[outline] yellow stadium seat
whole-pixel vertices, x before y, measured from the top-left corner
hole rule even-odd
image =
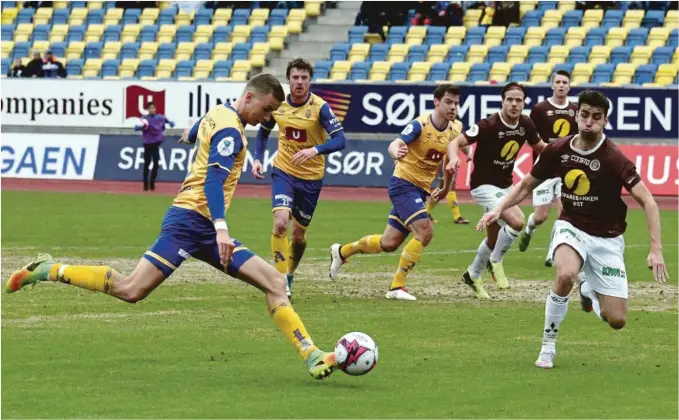
[[[84,38],[85,42],[98,42],[101,38],[103,34],[104,30],[104,24],[90,24],[87,28]]]
[[[227,60],[233,48],[233,44],[229,42],[218,42],[213,49],[212,59],[217,60]]]
[[[253,9],[250,15],[250,21],[255,20],[262,20],[266,22],[268,20],[269,16],[269,9],[263,8],[256,8],[258,9]]]
[[[128,42],[136,42],[139,36],[142,27],[138,24],[128,24],[123,26],[121,37],[121,42],[125,43]]]
[[[161,25],[157,36],[157,41],[160,43],[167,43],[174,42],[175,37],[177,30],[177,26],[173,24],[165,24]]]
[[[535,1],[521,1],[520,3],[519,1],[520,13],[520,18],[524,18],[523,17],[526,13],[526,12],[534,10],[536,6]]]
[[[306,19],[306,11],[303,9],[296,8],[298,9],[293,8],[289,10],[287,20],[288,22],[292,20],[303,21]]]
[[[575,0],[562,0],[558,2],[558,6],[559,10],[562,10],[565,14],[565,12],[570,10],[574,10],[576,4]]]
[[[670,28],[671,29],[675,28],[679,28],[679,11],[677,10],[672,9],[667,11],[664,22],[664,27]]]
[[[427,60],[428,62],[435,63],[443,62],[448,54],[449,49],[447,45],[442,44],[431,45],[428,53]]]
[[[42,53],[46,52],[49,48],[50,43],[48,42],[50,41],[46,41],[42,40],[44,41],[33,41],[32,48],[31,46],[31,51],[37,51]]]
[[[83,52],[85,48],[86,43],[81,41],[72,41],[67,45],[66,55],[66,59],[70,60],[71,59],[76,59],[81,58]]]
[[[426,62],[416,62],[411,65],[408,76],[408,80],[413,81],[424,81],[426,80],[432,65],[432,63]]]
[[[675,51],[672,57],[672,62],[677,63],[675,62],[679,62],[679,47],[678,47],[674,49],[676,50]]]
[[[211,22],[212,26],[220,26],[228,24],[232,16],[232,9],[228,8],[219,8],[215,10],[215,11]]]
[[[194,33],[194,42],[198,43],[205,42],[209,42],[210,39],[213,33],[214,29],[211,25],[199,25],[196,29]]]
[[[153,7],[143,8],[140,18],[139,24],[143,26],[146,25],[151,25],[155,24],[157,20],[159,15],[160,9]]]
[[[512,65],[515,64],[519,64],[524,63],[528,54],[529,48],[524,45],[512,45],[509,50],[507,57],[507,62]]]
[[[603,64],[607,63],[611,53],[611,47],[604,45],[594,45],[591,50],[588,61],[595,66],[599,64]]]
[[[604,13],[603,9],[589,9],[584,11],[583,17],[581,22],[581,26],[587,30],[592,27],[599,27],[602,21],[603,21]]]
[[[492,66],[489,75],[489,79],[498,82],[505,82],[507,79],[511,71],[511,64],[504,62],[495,62]]]
[[[466,31],[467,31],[466,27],[462,26],[452,26],[448,28],[445,37],[445,44],[448,46],[461,45],[466,35]]]
[[[50,32],[50,42],[63,42],[68,32],[69,28],[69,24],[58,24],[53,26]]]
[[[372,65],[369,76],[369,80],[374,81],[382,81],[386,80],[388,75],[391,68],[392,63],[385,61],[375,61]]]
[[[129,78],[134,77],[139,64],[140,59],[132,58],[123,59],[118,72],[119,77],[124,78]]]
[[[286,26],[284,25],[275,25],[271,27],[271,31],[269,32],[269,36],[272,37],[279,37],[286,38],[288,34],[288,30]]]
[[[642,87],[649,88],[657,88],[662,86],[653,82],[646,82],[642,84]]]
[[[54,1],[53,4],[54,9],[63,8],[69,8],[69,1]]]
[[[39,7],[36,11],[33,19],[33,23],[37,25],[40,24],[47,24],[51,18],[53,13],[54,8],[48,7]]]
[[[634,76],[636,69],[636,65],[629,63],[619,63],[616,67],[613,77],[613,81],[618,83],[625,84],[631,83]]]
[[[632,63],[638,65],[648,64],[650,60],[653,53],[653,48],[646,46],[636,46],[633,50],[630,61]]]
[[[242,42],[246,42],[249,39],[251,31],[251,27],[247,25],[236,25],[233,30],[231,37],[231,41],[235,44]]]
[[[232,70],[233,71],[246,72],[246,73],[250,71],[251,69],[251,63],[247,60],[236,60],[233,65]]]
[[[482,9],[468,9],[465,14],[463,18],[463,23],[466,28],[473,27],[479,25],[479,20],[482,13]]]
[[[472,65],[468,62],[457,62],[453,64],[449,73],[449,80],[453,82],[461,82],[465,81]]]
[[[171,78],[176,66],[176,60],[172,59],[161,59],[158,64],[156,68],[156,78]]]
[[[674,79],[677,74],[679,69],[676,60],[674,63],[666,64],[661,64],[658,68],[655,79],[655,83],[661,85],[672,84]]]
[[[619,46],[623,46],[627,37],[630,28],[620,27],[614,27],[610,28],[607,35],[605,44],[611,48],[614,48]]]
[[[208,72],[208,76],[210,74],[215,64],[213,60],[209,59],[203,59],[197,61],[194,67],[194,77],[196,77],[195,74],[196,71],[204,72]]]
[[[487,30],[485,37],[484,44],[489,48],[493,46],[501,45],[506,33],[506,27],[502,26],[490,26]]]
[[[628,28],[636,28],[640,27],[643,18],[645,14],[645,10],[641,9],[628,9],[625,14],[623,21],[622,26]]]
[[[427,26],[418,26],[412,25],[414,26],[410,26],[406,35],[406,43],[410,45],[420,45],[423,41],[426,36],[427,30]]]
[[[570,47],[563,45],[555,45],[550,48],[550,51],[548,57],[548,61],[553,64],[564,63],[566,62],[570,51]]]
[[[299,20],[293,20],[287,22],[286,26],[290,34],[299,34],[302,32],[303,28],[303,21]]]
[[[189,60],[192,56],[196,45],[192,42],[180,42],[177,47],[175,54],[175,60]]]
[[[105,43],[102,52],[102,59],[106,60],[107,59],[113,59],[117,58],[121,50],[122,43],[118,41],[109,41]]]
[[[653,48],[661,47],[665,45],[670,33],[670,29],[667,27],[656,27],[650,29],[649,35],[647,41],[647,45]]]
[[[469,49],[466,61],[472,64],[480,63],[484,62],[487,55],[488,49],[487,45],[472,45]]]
[[[352,63],[349,61],[343,60],[339,60],[334,62],[333,66],[330,72],[330,79],[335,80],[346,80],[351,69]]]
[[[103,6],[103,1],[93,1],[91,0],[87,2],[87,8],[91,10],[92,9],[101,9]]]
[[[261,68],[265,66],[267,61],[267,56],[270,50],[270,45],[266,42],[258,42],[254,43],[250,53],[250,57],[249,58],[253,67]]]
[[[11,24],[15,23],[16,16],[18,15],[19,9],[17,8],[7,8],[3,10],[2,9],[1,18],[1,23],[4,24]]]
[[[409,49],[409,45],[405,44],[392,44],[388,54],[388,61],[392,63],[397,62],[404,62],[408,53]]]
[[[348,59],[353,63],[359,61],[364,61],[369,54],[370,48],[370,44],[364,43],[357,43],[352,45],[349,54]]]
[[[195,10],[196,9],[191,9],[190,12],[185,11],[180,8],[177,13],[175,17],[175,24],[178,25],[191,25],[194,16]]]
[[[580,46],[582,45],[587,33],[586,29],[581,27],[570,27],[566,34],[565,41],[565,45],[570,46],[568,47]]]
[[[88,58],[83,67],[82,72],[83,77],[94,77],[98,76],[102,66],[102,60],[94,58]]]
[[[551,63],[535,63],[531,71],[530,76],[530,81],[533,83],[546,83],[549,79],[551,75],[553,64]]]
[[[591,63],[576,63],[573,70],[572,77],[572,81],[574,84],[585,83],[589,83],[594,67]]]
[[[321,15],[321,2],[319,1],[305,1],[305,10],[308,17],[315,18]]]
[[[124,10],[120,8],[109,8],[106,13],[104,17],[104,25],[114,25],[119,24],[120,21],[123,15]]]
[[[541,24],[541,27],[548,31],[549,29],[559,27],[561,21],[564,13],[561,9],[552,9],[550,10],[546,10],[544,13]]]
[[[153,59],[155,56],[159,47],[159,43],[151,41],[147,41],[142,43],[139,50],[138,57],[141,60],[149,59]]]
[[[524,40],[524,45],[529,47],[542,45],[546,32],[544,28],[540,27],[529,27],[526,33]]]
[[[14,42],[27,42],[30,38],[33,31],[33,23],[23,23],[22,24],[18,24],[14,34]]]
[[[89,11],[85,8],[72,8],[69,17],[69,24],[73,25],[76,24],[82,24],[84,21]],[[76,23],[72,22],[75,20],[76,21],[80,21],[80,23]]]
[[[14,42],[10,40],[2,40],[1,43],[0,50],[2,57],[3,58],[10,57],[14,47]]]

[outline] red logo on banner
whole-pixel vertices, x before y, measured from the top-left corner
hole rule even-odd
[[[157,92],[135,85],[131,85],[126,88],[125,93],[125,119],[135,117],[139,118],[147,114],[146,109],[149,103],[154,102],[156,109],[156,113],[165,115],[165,90]]]

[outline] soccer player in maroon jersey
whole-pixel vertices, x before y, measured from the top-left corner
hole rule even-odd
[[[579,95],[577,121],[579,133],[556,141],[547,146],[529,174],[491,211],[482,218],[477,227],[478,231],[498,220],[503,211],[521,202],[537,186],[543,181],[557,175],[563,182],[562,201],[563,211],[555,224],[554,247],[554,261],[556,269],[556,281],[546,300],[545,317],[542,346],[535,365],[540,368],[551,369],[554,363],[557,334],[568,310],[568,296],[577,277],[579,282],[581,306],[587,313],[592,311],[614,329],[622,329],[626,322],[628,290],[623,254],[625,246],[623,235],[626,229],[627,207],[621,197],[622,186],[628,190],[645,212],[650,236],[650,251],[647,262],[656,281],[663,283],[669,278],[662,254],[660,217],[657,204],[638,174],[635,166],[602,131],[608,122],[609,100],[599,91],[585,91]]]
[[[559,70],[552,75],[552,85],[553,95],[533,107],[530,114],[540,136],[546,143],[550,143],[560,138],[578,133],[576,118],[577,104],[568,101],[568,94],[570,90],[570,73],[564,70]],[[561,187],[561,178],[556,177],[543,181],[533,192],[533,200],[534,212],[529,215],[525,228],[519,240],[519,251],[526,252],[535,229],[547,220],[552,203],[556,204],[557,210],[557,219],[561,209],[560,203]],[[545,265],[552,266],[551,253],[551,239]],[[533,163],[537,158],[537,154],[533,155]]]
[[[448,146],[448,155],[449,163],[446,169],[450,172],[455,172],[459,163],[458,148],[477,143],[473,158],[474,167],[470,179],[471,194],[477,203],[483,207],[485,212],[493,210],[502,197],[510,192],[513,180],[512,175],[517,155],[524,143],[528,142],[536,153],[540,153],[545,146],[538,134],[534,123],[528,116],[522,115],[526,93],[525,87],[513,81],[502,88],[502,110],[480,121],[464,133],[456,137]],[[501,217],[487,229],[486,238],[482,241],[472,264],[463,275],[463,282],[471,287],[476,297],[487,300],[489,296],[483,287],[481,272],[486,265],[501,290],[510,287],[502,265],[503,256],[519,235],[524,226],[524,214],[518,206],[512,206],[503,211]]]

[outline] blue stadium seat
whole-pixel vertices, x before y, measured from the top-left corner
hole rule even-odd
[[[64,42],[53,42],[50,47],[56,57],[65,57],[66,53],[67,44]]]
[[[137,69],[137,78],[153,76],[155,74],[155,70],[157,65],[157,60],[153,59],[147,59],[141,61]]]
[[[349,76],[349,80],[364,80],[368,78],[369,73],[371,66],[371,62],[358,62],[354,63],[350,72]]]
[[[430,46],[432,45],[443,44],[446,31],[446,27],[430,26],[428,29],[427,34],[425,40],[425,44]]]
[[[160,10],[158,19],[156,23],[159,25],[170,24],[174,24],[174,19],[176,15],[178,10],[177,6],[171,6]]]
[[[468,29],[463,45],[472,45],[483,44],[484,39],[486,31],[485,26],[476,26]]]
[[[545,12],[543,11],[550,10],[558,8],[557,7],[558,2],[556,1],[539,1],[537,5],[537,10],[540,11]]]
[[[386,61],[388,54],[389,49],[389,45],[385,44],[372,44],[370,52],[370,62],[379,61]]]
[[[231,19],[230,24],[234,26],[237,25],[247,25],[250,15],[250,9],[234,9]]]
[[[526,28],[536,26],[540,26],[542,18],[543,12],[536,10],[532,10],[526,12],[523,17],[521,23],[521,27]]]
[[[3,11],[6,8],[17,8],[18,6],[18,2],[16,1],[2,1],[1,5],[0,3],[0,7]]]
[[[249,56],[251,48],[251,44],[246,42],[244,43],[239,43],[235,45],[231,53],[230,59],[234,60],[247,60]]]
[[[211,58],[213,46],[209,43],[198,43],[194,51],[194,59],[196,60],[209,59]]]
[[[591,47],[587,46],[580,46],[578,47],[573,47],[570,52],[568,60],[568,63],[584,63],[588,62],[589,54],[590,56]]]
[[[393,81],[399,80],[403,80],[407,79],[409,69],[409,65],[406,63],[394,63],[391,68],[389,75],[388,80]]]
[[[59,8],[54,10],[51,21],[52,25],[59,24],[67,24],[70,13],[69,9],[63,8]],[[3,4],[5,3],[4,1]]]
[[[604,28],[595,28],[590,29],[587,34],[584,44],[584,46],[588,46],[605,45],[605,41],[608,29]]]
[[[504,40],[503,45],[509,46],[516,45],[522,45],[523,41],[526,31],[526,27],[509,27],[506,32]]]
[[[429,49],[428,45],[413,45],[410,49],[407,58],[407,62],[412,64],[414,62],[425,61]]]
[[[16,42],[14,48],[12,52],[12,57],[13,59],[20,58],[25,58],[29,56],[30,49],[31,45],[29,42]]]
[[[451,47],[447,56],[446,61],[453,63],[458,62],[465,62],[466,58],[469,48],[469,46],[465,45],[455,46]]]
[[[332,65],[331,61],[323,60],[319,60],[314,63],[314,79],[321,79],[328,78]]]
[[[272,26],[277,25],[285,25],[286,20],[288,12],[288,9],[284,8],[279,8],[271,10],[268,21],[268,24]]]
[[[404,42],[405,36],[407,31],[407,27],[403,26],[392,26],[389,30],[387,37],[387,41],[386,39],[387,44],[399,44]]]
[[[31,37],[32,41],[42,41],[47,40],[49,39],[50,25],[44,24],[40,25],[38,25],[35,27]]]
[[[121,61],[126,58],[137,58],[138,54],[138,51],[140,47],[140,42],[127,42],[122,45],[120,56]]]
[[[69,3],[69,7],[72,9],[77,8],[86,8],[87,6],[87,1],[73,1]]]
[[[609,59],[609,63],[616,65],[620,63],[625,63],[629,62],[631,55],[632,51],[632,47],[626,46],[620,46],[614,48],[611,52]]]
[[[619,9],[608,9],[605,13],[604,18],[601,25],[602,28],[607,28],[618,27],[622,26],[623,16],[624,18],[624,12]]]
[[[212,37],[211,41],[214,45],[219,42],[228,42],[232,31],[232,26],[219,26],[215,28]]]
[[[665,12],[661,10],[648,10],[645,15],[642,21],[642,27],[651,28],[656,27],[663,26],[665,17]]]
[[[175,78],[184,77],[189,77],[192,75],[194,66],[195,64],[194,60],[182,60],[177,63],[175,71]],[[141,68],[141,63],[140,66]]]
[[[17,25],[23,23],[32,23],[33,16],[35,12],[35,9],[31,8],[24,8],[19,11],[19,12],[16,18],[15,22]]]
[[[122,24],[124,25],[131,24],[135,24],[139,22],[139,19],[141,15],[141,9],[131,8],[129,9],[125,9],[122,20]]]
[[[15,24],[2,24],[1,27],[1,32],[0,37],[4,40],[12,40],[14,37]]]
[[[194,18],[194,25],[210,25],[214,13],[214,9],[210,9],[202,7],[199,7],[196,11]]]
[[[177,42],[192,42],[194,34],[194,29],[193,25],[180,25],[176,33],[175,40]]]
[[[4,56],[1,60],[1,66],[0,71],[2,75],[5,75],[9,73],[11,66],[11,59],[8,57],[4,58]]]
[[[173,41],[169,43],[164,43],[160,44],[156,56],[159,59],[173,59],[176,51],[176,45]]]
[[[233,64],[232,60],[220,60],[215,62],[212,73],[212,78],[223,77],[230,77],[231,71]]]
[[[510,82],[514,81],[515,82],[527,81],[529,79],[530,73],[532,69],[532,64],[521,63],[523,64],[515,64],[512,68],[508,80]]]
[[[651,64],[667,64],[671,62],[671,59],[674,52],[674,49],[670,47],[659,47],[655,49],[651,59]]]
[[[85,27],[82,25],[74,25],[69,28],[69,31],[66,39],[69,43],[73,41],[83,41],[84,39],[85,31]]]
[[[567,30],[571,27],[580,27],[583,15],[583,10],[568,10],[564,15],[561,23],[561,27]]]
[[[120,61],[116,59],[109,59],[104,61],[102,66],[101,73],[101,77],[112,76],[117,76],[118,72]]]
[[[499,46],[494,46],[489,49],[488,54],[485,61],[492,65],[496,62],[505,62],[509,47],[505,45],[501,45]]]
[[[360,43],[364,43],[364,36],[368,30],[368,26],[355,26],[349,29],[348,38],[348,44]]]
[[[544,46],[550,47],[554,45],[563,45],[566,33],[566,29],[560,27],[558,28],[552,28],[547,32],[546,37],[543,43]]]
[[[139,39],[140,42],[155,42],[159,28],[158,25],[144,25],[141,29]]]
[[[574,68],[574,64],[570,63],[558,63],[560,64],[555,64],[552,70],[553,73],[558,72],[556,71],[564,70],[568,72],[570,74],[572,74]]]
[[[84,59],[86,60],[90,58],[99,58],[101,57],[101,53],[103,46],[102,42],[91,42],[86,45],[83,55]]]
[[[637,69],[634,78],[634,83],[637,84],[649,83],[654,81],[655,77],[658,67],[658,65],[652,64],[648,64],[644,65],[640,65]]]
[[[451,67],[451,63],[447,62],[443,62],[439,63],[434,63],[431,68],[427,80],[430,81],[446,80],[450,71]]]
[[[673,48],[673,49],[678,47],[679,45],[679,30],[674,28],[670,34],[669,38],[668,38],[666,46]]]
[[[641,45],[645,45],[649,32],[649,28],[634,28],[630,30],[630,31],[627,37],[625,45],[633,48],[633,47]]]
[[[488,62],[484,63],[479,63],[472,65],[469,73],[467,76],[467,81],[472,82],[482,81],[487,80],[491,66]]]
[[[92,9],[88,11],[88,14],[85,21],[86,25],[97,24],[102,24],[104,20],[104,17],[105,13],[103,9]]]
[[[251,43],[260,42],[267,42],[270,29],[268,26],[260,26],[253,28],[253,29],[251,33],[250,40]]]
[[[346,60],[350,49],[350,45],[346,43],[341,43],[333,45],[330,54],[330,60],[333,61],[342,60]]]
[[[71,76],[81,75],[82,73],[82,69],[84,61],[85,60],[79,59],[71,59],[69,60],[68,60],[65,67],[68,75]]]
[[[591,79],[592,83],[598,84],[610,82],[614,73],[615,69],[615,64],[600,64],[595,67]]]
[[[526,61],[526,63],[532,64],[537,63],[543,63],[547,62],[547,58],[549,54],[549,47],[543,46],[533,46],[529,51]]]
[[[105,29],[103,34],[102,39],[103,42],[114,41],[119,41],[121,36],[121,33],[122,29],[120,25],[108,25]]]

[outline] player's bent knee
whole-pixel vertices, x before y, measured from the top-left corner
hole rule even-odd
[[[576,280],[578,272],[574,270],[566,269],[557,270],[557,275],[556,279],[557,285],[568,286],[572,286]]]
[[[288,226],[287,220],[284,221],[277,218],[274,221],[273,231],[275,235],[279,235],[279,236],[287,234],[287,230]]]
[[[122,289],[118,297],[125,301],[129,303],[136,303],[146,298],[150,293],[150,291],[136,286],[133,282]]]
[[[602,311],[602,319],[606,320],[611,328],[618,330],[623,328],[626,324],[626,314],[606,314]]]
[[[396,251],[400,245],[400,242],[392,239],[385,239],[385,237],[382,237],[381,244],[380,244],[383,251],[389,253]]]
[[[433,228],[432,230],[431,227],[424,229],[420,232],[419,232],[415,235],[416,239],[420,241],[424,246],[426,246],[430,243],[433,238]]]

